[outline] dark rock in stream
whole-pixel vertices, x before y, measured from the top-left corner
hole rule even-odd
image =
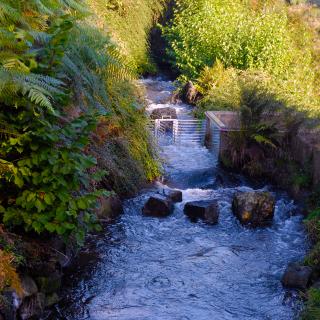
[[[99,202],[99,207],[97,210],[97,215],[99,219],[104,220],[111,221],[115,219],[120,216],[123,212],[123,205],[119,197],[115,196],[110,196],[112,197],[105,197],[100,199]]]
[[[60,301],[60,298],[57,293],[53,293],[51,294],[46,296],[45,302],[45,306],[48,307],[50,307],[56,304]]]
[[[11,290],[6,290],[1,294],[0,309],[0,315],[6,320],[15,320],[17,316],[16,311],[17,307],[19,306],[18,304],[17,295]]]
[[[195,202],[190,202],[185,204],[184,211],[185,215],[186,215],[193,221],[198,221],[196,220],[201,219],[203,220],[209,224],[214,224],[218,223],[219,215],[219,207],[217,202],[207,201],[193,201]]]
[[[275,207],[275,199],[273,195],[269,192],[254,191],[252,192],[240,192],[235,194],[232,205],[233,212],[235,215],[243,225],[249,225],[255,227],[268,225],[272,220],[274,215]]]
[[[147,216],[158,217],[165,217],[169,215],[173,212],[173,204],[172,200],[167,197],[159,195],[155,195],[157,196],[151,196],[148,200],[144,206],[143,210],[143,214]]]
[[[285,272],[281,281],[284,287],[291,288],[306,290],[308,286],[310,284],[311,278],[313,271],[311,267],[301,265],[297,263],[293,263],[289,264]]]
[[[168,189],[163,189],[163,195],[168,198],[171,199],[174,203],[178,203],[183,201],[182,191],[178,190]]]

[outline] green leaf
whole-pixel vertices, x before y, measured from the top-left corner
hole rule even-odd
[[[30,192],[27,197],[27,201],[29,202],[33,201],[36,197],[36,193],[34,193]]]
[[[22,178],[17,175],[15,175],[14,179],[14,183],[20,188],[22,188],[24,184],[24,182]]]
[[[53,204],[53,197],[50,193],[46,193],[44,197],[44,200],[46,204],[51,205]]]
[[[56,225],[52,223],[49,222],[45,224],[45,228],[50,232],[52,233],[56,231]]]
[[[88,205],[87,207],[87,202],[82,198],[81,198],[77,200],[77,205],[79,209],[83,210],[87,209]]]
[[[37,199],[35,202],[35,205],[38,211],[39,212],[44,211],[46,207],[45,205],[41,200]]]
[[[32,224],[33,229],[39,234],[43,231],[43,227],[42,224],[37,221],[34,221]]]

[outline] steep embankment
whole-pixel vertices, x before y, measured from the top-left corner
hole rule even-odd
[[[107,213],[111,210],[104,207],[111,191],[123,196],[134,193],[147,181],[153,179],[160,173],[145,127],[146,122],[141,95],[132,81],[138,73],[153,65],[148,58],[147,36],[156,15],[160,13],[162,1],[88,1],[88,6],[82,1],[73,0],[57,1],[18,1],[4,0],[0,5],[0,214],[0,293],[0,318],[13,319],[20,316],[26,319],[41,313],[44,307],[57,301],[56,292],[61,284],[62,268],[69,263],[74,248],[83,242],[87,231],[98,229],[96,210],[98,202],[102,202],[102,207]],[[137,35],[132,42],[132,34]]]

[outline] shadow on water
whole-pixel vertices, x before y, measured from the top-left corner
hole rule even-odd
[[[276,212],[273,224],[269,228],[247,229],[241,226],[232,214],[231,204],[234,193],[238,191],[252,190],[251,186],[240,176],[230,174],[218,168],[213,155],[201,145],[191,145],[173,146],[168,145],[161,148],[161,155],[165,162],[164,166],[166,171],[165,184],[183,190],[183,202],[176,205],[174,212],[169,218],[157,219],[142,216],[141,209],[149,196],[157,192],[166,185],[159,183],[132,199],[125,201],[125,213],[115,224],[106,226],[102,234],[91,236],[90,240],[77,259],[74,266],[66,276],[63,298],[46,319],[82,320],[86,319],[99,320],[195,320],[250,320],[294,320],[301,305],[294,292],[285,291],[281,286],[280,278],[288,262],[301,259],[305,253],[307,245],[300,215],[296,215],[297,208],[291,199],[285,194],[273,190],[277,198]],[[197,200],[218,200],[221,218],[216,226],[209,226],[201,222],[191,223],[182,212],[185,202]],[[155,109],[158,105],[152,98],[159,100],[161,96],[173,91],[172,83],[155,79],[142,81],[147,88],[150,110]],[[189,106],[166,103],[166,106],[178,109],[178,117],[191,117]],[[162,101],[158,106],[164,106]]]

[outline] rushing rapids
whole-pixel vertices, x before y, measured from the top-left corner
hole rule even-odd
[[[275,217],[272,226],[266,228],[248,229],[241,226],[232,213],[231,204],[234,193],[240,190],[251,190],[250,186],[240,177],[229,176],[220,169],[213,154],[199,144],[167,145],[161,147],[161,156],[164,160],[165,184],[183,190],[183,202],[176,204],[174,214],[167,218],[161,219],[144,217],[140,211],[148,197],[165,186],[159,182],[136,197],[125,202],[125,214],[113,225],[108,227],[103,235],[92,236],[88,245],[79,256],[76,268],[66,280],[64,298],[54,311],[49,315],[48,319],[82,320],[86,319],[99,320],[115,319],[120,320],[234,320],[291,320],[296,318],[301,304],[293,292],[283,290],[280,280],[284,270],[290,261],[300,260],[304,255],[307,245],[301,222],[301,216],[295,214],[297,210],[292,200],[282,193],[276,191],[267,186],[263,187],[275,192],[277,200]],[[190,119],[191,106],[183,104],[171,104],[170,99],[174,89],[172,83],[158,79],[149,79],[141,82],[146,86],[149,106],[148,111],[162,107],[174,107],[177,111],[178,118]],[[194,200],[218,200],[220,211],[220,219],[217,225],[209,226],[202,222],[191,223],[183,213],[184,203]]]

